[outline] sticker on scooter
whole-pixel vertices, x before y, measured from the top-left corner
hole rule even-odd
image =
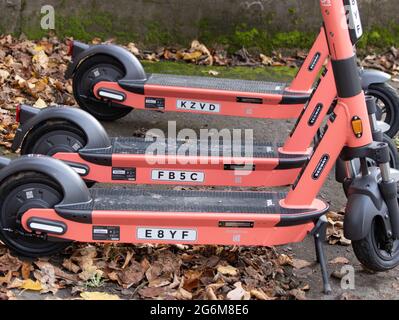
[[[330,156],[326,154],[325,156],[324,154],[320,161],[313,174],[312,177],[314,180],[318,180],[321,176],[328,163],[330,159]]]
[[[193,101],[185,100],[178,100],[177,103],[177,109],[182,110],[213,113],[220,113],[221,109],[220,104],[204,102]]]
[[[112,168],[112,180],[117,181],[136,181],[136,168]]]
[[[153,170],[152,173],[152,180],[159,181],[183,182],[195,182],[199,183],[204,182],[205,178],[205,174],[201,172],[195,172],[175,171]]]
[[[165,109],[165,100],[164,98],[160,98],[146,97],[145,102],[145,108],[150,109]]]
[[[142,240],[151,240],[172,241],[193,242],[197,240],[197,231],[188,229],[178,229],[156,228],[146,228],[140,227],[142,228],[137,228],[137,239]]]
[[[93,229],[93,240],[96,241],[120,241],[120,227],[100,226],[94,226]]]

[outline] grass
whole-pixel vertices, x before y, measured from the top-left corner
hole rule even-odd
[[[225,78],[240,79],[253,80],[276,81],[286,82],[292,80],[295,76],[297,72],[297,68],[283,67],[234,67],[212,66],[201,66],[180,62],[153,62],[143,61],[143,65],[147,73],[158,73],[182,75],[203,76],[209,76],[209,71],[214,71],[218,72],[217,78]]]

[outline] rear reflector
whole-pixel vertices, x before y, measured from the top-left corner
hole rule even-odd
[[[20,123],[21,117],[21,105],[19,105],[21,104],[17,105],[16,110],[16,122],[19,123]]]
[[[67,42],[68,48],[67,55],[69,56],[73,56],[74,48],[74,43],[73,41],[69,41]]]

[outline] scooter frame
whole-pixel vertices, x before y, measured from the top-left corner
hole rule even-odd
[[[127,107],[138,109],[166,112],[176,112],[257,118],[282,119],[298,118],[303,110],[303,104],[308,102],[311,97],[312,88],[322,69],[329,55],[326,32],[323,25],[316,40],[307,57],[292,83],[280,94],[259,90],[247,92],[243,90],[237,91],[225,89],[221,90],[190,87],[190,83],[199,77],[185,77],[177,81],[185,83],[180,86],[168,85],[165,79],[160,80],[162,84],[149,84],[148,80],[153,76],[145,73],[142,66],[136,57],[121,47],[110,45],[89,46],[78,42],[73,42],[73,62],[67,67],[66,78],[71,78],[84,60],[100,55],[107,55],[120,62],[126,71],[125,77],[117,82],[102,81],[96,84],[93,91],[97,99],[110,102],[110,108]],[[362,80],[362,86],[365,91],[371,84],[387,82],[390,78],[388,74],[375,70],[360,70],[359,74]],[[212,104],[216,109],[205,111],[181,107],[181,101],[189,103],[194,102],[206,105]],[[202,81],[224,81],[228,83],[235,80],[204,77]],[[265,83],[280,89],[284,84]],[[263,82],[251,81],[252,86],[258,86]],[[156,75],[162,77],[174,77],[166,75]],[[106,95],[101,97],[101,92]],[[113,95],[118,99],[112,99]]]

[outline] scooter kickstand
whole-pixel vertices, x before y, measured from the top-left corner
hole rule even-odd
[[[329,296],[333,291],[329,282],[329,278],[326,259],[324,249],[324,243],[326,238],[328,222],[326,216],[322,216],[319,220],[311,233],[313,236],[315,241],[315,245],[317,261],[320,264],[323,281],[324,293]]]

